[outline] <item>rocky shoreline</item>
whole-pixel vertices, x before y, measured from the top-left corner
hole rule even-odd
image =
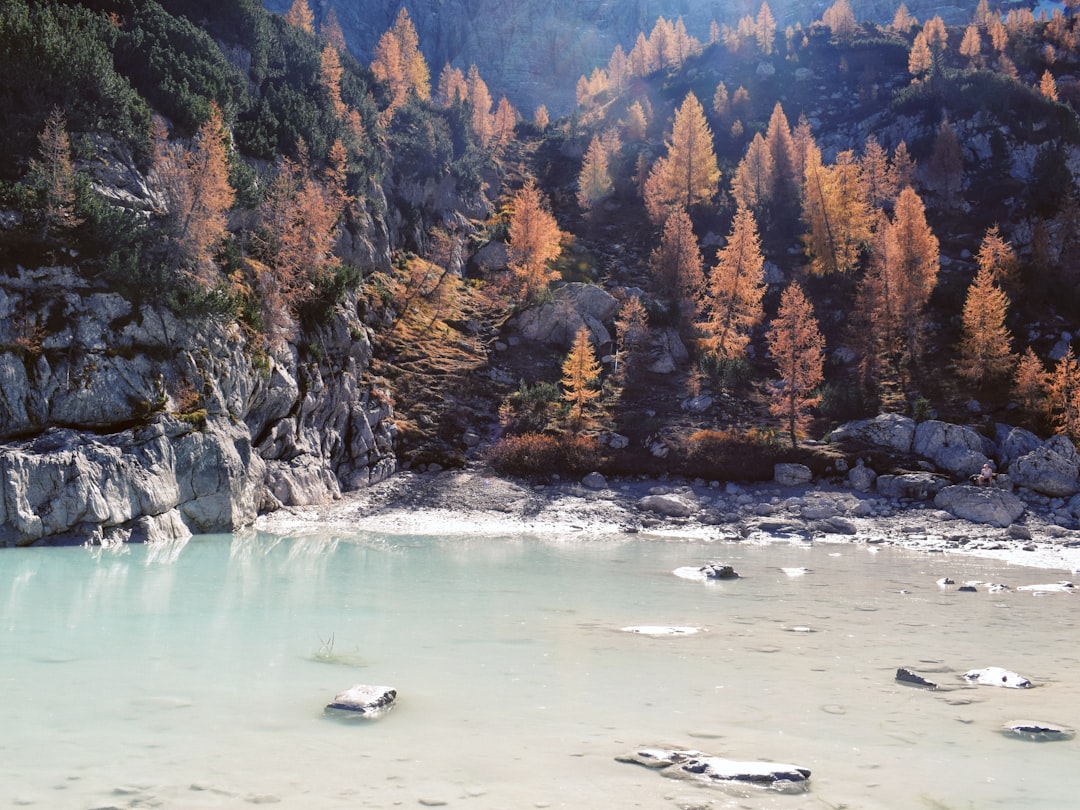
[[[887,497],[821,482],[795,486],[777,484],[746,485],[636,478],[609,481],[594,473],[579,481],[556,480],[538,485],[504,476],[479,465],[465,469],[422,473],[406,471],[328,505],[282,509],[258,518],[257,530],[282,534],[371,532],[393,534],[516,536],[529,535],[566,542],[628,536],[723,543],[818,542],[890,545],[928,553],[968,554],[1001,559],[1013,564],[1073,573],[1080,571],[1080,532],[1058,525],[1051,504],[1027,503],[1022,521],[1001,528],[960,518],[926,500]]]

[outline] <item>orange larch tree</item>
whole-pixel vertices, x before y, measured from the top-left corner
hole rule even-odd
[[[558,275],[549,264],[560,255],[563,236],[542,192],[529,180],[512,198],[509,224],[508,263],[513,279],[512,294],[525,300],[543,289]]]
[[[712,133],[706,121],[703,109],[693,93],[688,93],[683,103],[676,112],[671,136],[667,143],[667,154],[656,162],[646,181],[645,205],[654,224],[665,221],[671,210],[678,208],[688,209],[697,204],[710,200],[717,193],[720,173],[714,149]]]
[[[819,152],[816,147],[807,154],[803,196],[803,218],[808,228],[803,238],[811,272],[820,275],[836,273],[849,274],[858,266],[862,253],[870,238],[871,209],[864,196],[860,176],[860,168],[851,151],[838,153],[835,165],[828,167],[822,165]]]
[[[456,103],[468,100],[468,86],[463,72],[458,68],[453,67],[447,62],[439,76],[436,92],[436,100],[442,107],[449,107]]]
[[[996,285],[990,267],[981,266],[969,290],[963,310],[958,372],[973,384],[978,385],[988,382],[996,382],[1008,377],[1014,364],[1014,358],[1011,351],[1011,337],[1005,324],[1009,300],[1006,294]]]
[[[690,218],[685,209],[675,209],[665,223],[660,244],[653,252],[650,259],[650,266],[659,286],[679,307],[680,320],[685,324],[691,324],[696,317],[698,304],[704,288],[703,261]]]
[[[341,90],[341,80],[343,73],[338,51],[332,44],[327,44],[322,50],[320,60],[320,84],[323,88],[339,121],[345,121],[348,111],[342,99]]]
[[[167,237],[167,253],[169,265],[175,270],[180,270],[205,287],[212,286],[219,278],[212,260],[227,234],[227,215],[235,199],[235,193],[229,183],[228,155],[226,145],[228,136],[221,111],[216,104],[212,104],[209,118],[199,129],[190,146],[168,142],[163,123],[156,124],[157,142],[152,181],[160,192],[165,203],[164,224]]]
[[[505,96],[501,96],[492,119],[492,145],[495,150],[500,151],[506,148],[514,138],[515,129],[518,116],[517,112]]]
[[[762,299],[765,291],[764,264],[757,227],[752,212],[743,206],[737,211],[727,243],[718,253],[707,283],[709,294],[705,303],[706,321],[699,325],[704,336],[700,342],[706,351],[722,360],[734,359],[744,354],[749,343],[751,330],[763,318]]]
[[[905,320],[908,361],[914,361],[919,357],[925,325],[926,309],[931,293],[936,285],[940,264],[939,243],[926,221],[924,205],[918,195],[909,187],[902,190],[897,199],[893,217],[885,228],[883,262],[892,289],[896,292],[897,310]]]
[[[577,197],[579,205],[587,211],[611,194],[614,187],[610,169],[610,160],[620,147],[618,137],[613,131],[593,137],[583,159],[581,171],[579,175]]]
[[[494,126],[491,112],[492,100],[488,87],[480,75],[477,67],[474,63],[469,68],[466,79],[468,94],[468,100],[472,109],[472,130],[482,145],[488,146],[492,140]]]
[[[745,155],[738,165],[732,179],[732,195],[739,206],[759,212],[766,211],[772,198],[773,180],[774,175],[772,157],[765,140],[760,133],[756,133],[749,146]]]
[[[1064,434],[1075,440],[1080,439],[1080,366],[1070,344],[1067,354],[1056,362],[1046,378],[1046,414],[1050,423],[1057,432]]]
[[[309,5],[306,0],[295,0],[292,4],[285,15],[286,22],[310,34],[315,34],[314,23],[314,15]]]
[[[782,293],[779,309],[766,336],[769,355],[776,365],[781,379],[769,384],[770,413],[784,420],[793,447],[797,446],[798,433],[809,422],[809,409],[817,405],[821,398],[815,392],[823,380],[824,356],[825,343],[812,307],[797,282],[792,282]]]
[[[1013,379],[1013,395],[1019,405],[1029,417],[1034,416],[1044,410],[1047,376],[1041,360],[1037,356],[1029,345],[1020,358]]]
[[[590,411],[596,401],[601,395],[599,384],[601,368],[592,345],[588,328],[583,325],[578,329],[571,349],[564,361],[562,368],[563,399],[570,405],[569,415],[571,424],[578,429],[589,420]]]
[[[75,214],[76,188],[76,175],[72,160],[70,141],[63,112],[59,107],[55,107],[50,114],[42,131],[38,136],[38,148],[40,160],[31,160],[29,168],[29,184],[42,194],[42,238],[47,239],[51,229],[57,227],[67,229],[77,226],[82,220]]]
[[[330,46],[343,53],[347,50],[347,46],[342,28],[336,13],[336,10],[331,6],[325,17],[320,24],[319,29],[320,36],[325,39]]]

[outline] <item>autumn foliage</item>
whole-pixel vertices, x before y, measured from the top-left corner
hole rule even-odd
[[[543,194],[531,180],[512,196],[509,225],[508,260],[511,277],[511,292],[514,297],[528,298],[547,286],[558,274],[549,264],[560,255],[563,236]]]
[[[767,335],[768,351],[781,377],[769,385],[770,399],[770,412],[784,421],[793,447],[797,444],[797,433],[809,422],[809,410],[821,400],[815,389],[823,382],[824,350],[825,344],[811,305],[798,284],[793,282],[783,292],[779,309]]]

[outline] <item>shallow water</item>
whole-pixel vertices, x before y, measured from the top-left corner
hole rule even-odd
[[[440,806],[485,810],[527,808],[1063,808],[1080,796],[1079,739],[1040,743],[1004,736],[1001,725],[1021,719],[1080,727],[1079,601],[1071,593],[959,593],[935,584],[941,576],[1022,585],[1051,582],[1066,575],[971,558],[851,545],[725,545],[641,538],[561,542],[519,537],[462,539],[372,536],[286,538],[252,535],[198,537],[183,545],[157,547],[24,549],[0,551],[0,805],[52,808],[203,807],[376,808]],[[812,769],[809,792],[783,796],[759,788],[703,788],[614,760],[637,746],[668,744],[737,759],[767,759]],[[393,685],[400,694],[395,709],[377,721],[343,722],[322,712],[335,694],[356,683]],[[1028,691],[966,685],[963,671],[992,665],[1013,669],[1038,684]],[[674,569],[712,560],[732,563],[744,578],[710,585],[673,576]],[[905,665],[950,688],[931,693],[895,682],[896,667]],[[638,625],[701,626],[696,635],[658,638],[620,631]]]

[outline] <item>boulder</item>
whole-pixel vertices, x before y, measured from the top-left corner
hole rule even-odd
[[[774,479],[775,483],[781,486],[801,486],[810,483],[813,479],[813,475],[810,469],[806,466],[802,464],[792,463],[778,463],[774,465]]]
[[[959,518],[1003,528],[1011,525],[1025,512],[1025,506],[1022,500],[1011,493],[992,487],[964,484],[945,487],[936,494],[934,501],[935,506],[945,510]]]
[[[865,465],[861,458],[856,461],[856,466],[848,470],[848,479],[849,483],[853,489],[859,492],[870,492],[873,488],[877,477],[877,473]]]
[[[913,452],[933,461],[938,468],[964,478],[977,474],[983,466],[995,452],[995,447],[993,442],[970,427],[952,424],[936,420],[929,420],[918,424],[915,431],[912,447]]]
[[[1033,451],[1017,458],[1010,466],[1009,475],[1013,484],[1050,497],[1069,497],[1080,492],[1080,460],[1075,447],[1067,437],[1055,436]]]
[[[392,708],[396,700],[397,692],[393,687],[358,684],[339,694],[325,707],[326,711],[339,711],[350,712],[372,718],[384,714]]]
[[[619,762],[642,765],[660,771],[663,775],[674,778],[687,779],[707,784],[727,782],[743,782],[775,786],[779,783],[805,783],[812,773],[809,769],[787,764],[759,761],[739,761],[713,756],[697,751],[647,747],[638,749],[628,754],[616,757]]]
[[[829,441],[836,443],[843,442],[850,442],[871,447],[879,447],[902,453],[910,453],[915,436],[916,424],[913,419],[899,414],[885,413],[873,418],[846,423],[832,431],[829,436]]]
[[[603,289],[594,285],[574,282],[555,289],[550,300],[524,310],[516,317],[514,324],[526,339],[566,348],[571,346],[579,329],[584,326],[589,330],[593,343],[599,345],[610,342],[611,337],[605,325],[611,321],[618,309],[618,301]]]
[[[601,473],[593,471],[584,476],[582,480],[583,485],[591,489],[604,489],[607,485],[606,479]]]
[[[673,494],[656,494],[643,497],[636,503],[639,509],[656,512],[669,517],[688,517],[696,511],[696,506],[692,504],[679,495]]]
[[[1042,442],[1037,435],[1023,428],[997,424],[995,428],[995,439],[997,446],[996,454],[1000,469],[1006,469],[1015,459],[1032,452],[1040,446]]]
[[[1029,679],[1003,668],[993,666],[980,669],[974,669],[965,673],[964,677],[969,683],[1009,688],[1031,688],[1033,684]]]
[[[926,500],[934,496],[948,484],[947,480],[939,475],[923,472],[916,473],[904,473],[897,475],[882,475],[877,477],[876,485],[878,494],[884,497],[896,499],[904,498],[914,500]]]
[[[671,374],[688,360],[689,352],[675,329],[669,328],[651,331],[648,349],[649,362],[648,369],[651,373],[664,374]]]

